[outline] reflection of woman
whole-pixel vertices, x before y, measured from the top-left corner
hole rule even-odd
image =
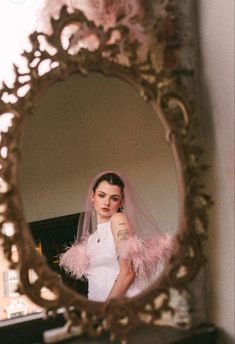
[[[164,235],[160,231],[150,216],[146,214],[143,205],[126,180],[117,173],[113,172],[104,172],[96,177],[89,187],[84,217],[80,217],[78,228],[78,237],[74,245],[61,255],[60,264],[64,269],[76,278],[81,278],[85,276],[88,280],[88,298],[97,301],[105,301],[123,296],[131,297],[137,294],[159,274],[172,251],[173,243],[172,237]],[[150,239],[144,238],[144,231],[154,234]]]

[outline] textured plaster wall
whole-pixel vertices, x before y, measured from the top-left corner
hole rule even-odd
[[[198,54],[199,86],[199,94],[201,105],[201,121],[203,141],[207,149],[207,160],[212,166],[208,175],[208,188],[213,197],[215,204],[210,213],[210,226],[209,239],[207,246],[209,260],[208,271],[208,309],[209,319],[221,329],[220,343],[234,343],[234,0],[202,0],[197,3],[199,19],[199,38],[200,50]]]

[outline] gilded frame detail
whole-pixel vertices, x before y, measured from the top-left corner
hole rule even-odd
[[[196,143],[194,124],[194,103],[188,100],[184,79],[193,79],[193,70],[181,68],[177,65],[176,54],[179,44],[177,33],[176,11],[173,6],[168,8],[168,14],[154,26],[153,32],[158,38],[158,44],[149,50],[145,60],[140,59],[137,52],[140,47],[139,42],[131,40],[128,34],[129,28],[122,24],[104,31],[102,25],[98,27],[79,10],[69,13],[64,6],[58,19],[52,19],[52,34],[33,32],[30,37],[32,47],[31,51],[23,53],[28,65],[28,72],[22,74],[15,65],[16,80],[12,88],[4,84],[0,92],[0,118],[6,117],[9,125],[0,132],[0,211],[1,230],[0,234],[3,250],[11,268],[18,270],[20,278],[19,290],[40,306],[44,307],[49,316],[57,313],[59,309],[63,309],[64,315],[68,322],[68,330],[75,327],[77,336],[85,332],[91,335],[99,336],[105,331],[110,332],[111,338],[119,337],[125,340],[131,331],[140,325],[156,325],[163,324],[187,328],[191,326],[190,318],[180,323],[174,320],[174,315],[177,311],[171,303],[174,291],[183,297],[188,290],[188,286],[205,262],[205,257],[202,250],[202,242],[206,237],[208,224],[207,211],[211,204],[211,199],[205,192],[201,179],[207,167],[201,161],[202,148]],[[141,295],[129,300],[112,301],[107,305],[89,301],[62,284],[57,274],[49,269],[44,258],[37,252],[24,216],[18,180],[18,172],[21,154],[19,146],[23,121],[25,117],[33,113],[39,96],[55,83],[63,81],[76,72],[86,76],[92,72],[97,72],[124,79],[138,89],[141,96],[153,106],[166,132],[166,139],[172,150],[178,178],[180,199],[180,212],[177,237],[178,247],[176,254],[172,257],[166,269],[159,280]],[[83,49],[70,53],[68,48],[64,49],[60,39],[64,26],[77,23],[96,36],[98,46],[94,49]],[[43,299],[40,294],[42,287],[50,289],[54,295],[54,300]],[[29,270],[34,270],[39,278],[32,283],[29,277]],[[41,38],[46,40],[53,52],[41,48]],[[48,63],[49,69],[43,74],[39,73],[41,63]],[[13,257],[12,250],[13,246],[17,248],[18,260]],[[112,42],[113,33],[116,39]]]

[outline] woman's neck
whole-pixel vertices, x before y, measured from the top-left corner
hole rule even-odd
[[[104,223],[105,223],[109,222],[110,218],[111,217],[102,217],[98,215],[97,216],[97,225]]]

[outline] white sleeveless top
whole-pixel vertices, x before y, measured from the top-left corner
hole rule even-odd
[[[119,266],[114,239],[112,234],[111,225],[110,221],[108,222],[99,224],[96,231],[89,236],[87,244],[87,252],[89,259],[89,264],[87,272],[88,284],[88,299],[96,301],[104,302],[107,298],[110,292],[119,273]],[[126,294],[127,297],[131,297],[141,292],[141,289],[135,285],[132,284],[128,290]]]

